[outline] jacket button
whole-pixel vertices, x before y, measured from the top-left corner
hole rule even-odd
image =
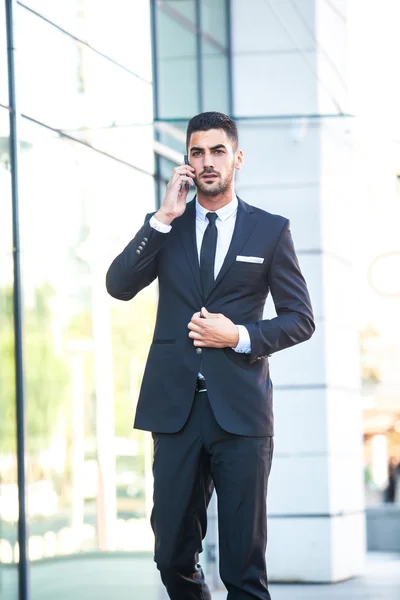
[[[202,354],[202,349],[200,348],[196,348],[196,353],[198,354]]]
[[[144,237],[143,240],[146,244],[148,242],[148,238]]]
[[[136,252],[136,254],[141,254],[141,250],[139,249],[137,249]]]

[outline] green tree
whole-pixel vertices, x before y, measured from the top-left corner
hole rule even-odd
[[[24,351],[27,449],[28,453],[34,453],[47,447],[53,432],[60,406],[64,402],[68,381],[68,370],[61,357],[56,355],[52,335],[51,313],[49,307],[52,291],[49,286],[44,285],[35,291],[34,302],[24,310]],[[16,442],[15,436],[16,426],[14,340],[12,306],[12,288],[3,290],[2,315],[0,333],[0,451],[5,452],[15,452]]]
[[[113,356],[114,386],[115,421],[116,436],[127,437],[131,435],[138,393],[143,375],[147,356],[152,337],[156,312],[157,299],[153,289],[144,290],[129,303],[114,303],[112,313],[112,334]]]
[[[112,301],[111,310],[112,344],[113,375],[114,381],[114,400],[115,434],[121,437],[129,437],[132,433],[132,428],[137,396],[144,370],[147,355],[152,336],[156,311],[157,297],[154,289],[146,289],[128,303]],[[95,408],[94,354],[89,352],[84,361],[86,435],[95,435],[95,423],[93,419]],[[93,325],[91,312],[87,310],[76,314],[70,322],[66,334],[69,339],[80,340],[93,340]]]

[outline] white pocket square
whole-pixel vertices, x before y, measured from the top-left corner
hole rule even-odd
[[[245,256],[237,255],[236,260],[241,262],[245,262],[252,263],[261,264],[264,262],[264,258],[260,257]]]

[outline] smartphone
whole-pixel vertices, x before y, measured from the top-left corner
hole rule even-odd
[[[189,187],[190,187],[188,182],[183,182],[180,189],[180,193],[182,193],[183,190],[188,191],[189,191]],[[188,157],[185,153],[184,158],[184,163],[189,166]]]

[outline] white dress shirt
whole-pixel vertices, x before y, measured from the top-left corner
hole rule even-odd
[[[214,279],[216,279],[224,261],[231,242],[236,221],[238,202],[236,194],[231,202],[216,211],[209,211],[200,205],[196,198],[196,239],[199,262],[200,260],[200,252],[204,234],[209,222],[206,216],[208,212],[216,212],[218,217],[215,221],[218,233],[215,259],[214,274]],[[249,353],[251,350],[251,343],[249,334],[247,328],[238,324],[239,336],[239,341],[237,346],[233,348],[236,352],[243,353]],[[162,223],[152,216],[150,220],[150,226],[162,233],[169,233],[173,226]]]

